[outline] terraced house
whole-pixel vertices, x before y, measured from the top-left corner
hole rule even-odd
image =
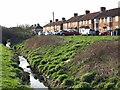
[[[64,30],[71,29],[78,29],[79,28],[79,24],[77,20],[79,20],[79,18],[83,17],[83,15],[79,15],[78,17],[78,13],[74,13],[74,16],[69,19],[65,22],[64,21],[63,28]]]
[[[96,18],[95,20],[94,18],[95,24],[94,30],[95,28],[95,30],[99,30],[99,32],[103,32],[108,31],[110,32],[116,30],[114,29],[120,28],[120,8],[110,9],[111,10],[106,10],[105,6],[104,8],[101,8],[101,12],[100,13]]]
[[[64,19],[66,18],[62,18],[62,21],[58,21],[58,19],[54,22],[51,21],[50,23],[44,26],[44,31],[50,31],[63,30],[76,29],[78,30],[82,28],[86,28],[95,29],[95,30],[100,32],[103,33],[101,32],[106,32],[106,31],[110,33],[111,32],[118,28],[120,28],[120,7],[108,10],[106,10],[106,7],[101,7],[100,10],[101,11],[90,13],[90,11],[88,10],[85,11],[85,14],[81,15],[78,15],[78,13],[74,13],[74,16],[67,20]]]
[[[79,24],[79,28],[88,28],[93,29],[94,27],[94,18],[100,13],[98,12],[90,13],[90,11],[88,10],[86,10],[86,14],[81,18],[78,20]]]
[[[44,26],[43,31],[46,32],[52,32],[60,30],[63,30],[63,23],[66,21],[65,18],[61,18],[63,19],[60,21],[57,19],[55,19],[55,23],[54,21],[53,23],[51,19],[49,24],[48,22],[48,24]]]

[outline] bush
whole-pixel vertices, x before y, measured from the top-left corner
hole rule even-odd
[[[48,70],[49,70],[55,67],[55,65],[49,65]]]
[[[48,75],[50,75],[54,73],[55,72],[56,72],[54,68],[50,70],[48,70]]]
[[[111,77],[113,78],[109,78],[108,81],[108,82],[113,83],[117,83],[118,79],[115,77]]]
[[[90,83],[94,78],[96,74],[93,72],[89,72],[91,73],[85,73],[85,74],[81,76],[81,81],[85,82],[89,82]]]
[[[120,80],[115,86],[115,88],[118,88],[119,90],[120,86]]]
[[[69,76],[65,74],[61,75],[58,77],[59,82],[60,81],[61,82]]]
[[[71,86],[74,84],[74,80],[72,79],[65,79],[63,82],[64,85]]]
[[[47,62],[46,60],[42,60],[40,63],[41,64],[43,65],[48,63]]]
[[[55,68],[56,71],[60,70],[62,67],[61,65],[57,65]]]
[[[105,84],[105,82],[102,82],[98,84],[97,87],[98,88],[103,89]]]
[[[58,77],[58,76],[57,72],[56,72],[52,74],[52,78],[55,79],[59,78]]]
[[[74,90],[91,90],[91,85],[89,83],[85,82],[80,82],[80,84],[73,86]]]
[[[109,90],[109,89],[114,88],[114,83],[111,83],[109,82],[105,84],[104,87],[105,88]]]
[[[56,73],[59,75],[66,73],[62,70],[60,70]]]

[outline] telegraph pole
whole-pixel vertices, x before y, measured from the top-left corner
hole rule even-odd
[[[54,21],[54,12],[52,13],[53,15],[53,23]]]

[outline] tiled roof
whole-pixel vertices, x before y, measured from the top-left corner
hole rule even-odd
[[[83,15],[79,15],[79,16],[72,17],[66,21],[66,23],[70,22],[74,22],[78,21],[82,16],[83,18]]]
[[[60,25],[64,23],[64,21],[56,21],[58,22],[54,22],[48,23],[48,24],[43,27],[46,27],[51,26]]]
[[[63,21],[59,21],[55,22],[55,25],[59,25],[63,24]]]
[[[44,27],[54,26],[55,22],[51,22],[51,23],[46,24]]]
[[[39,26],[37,26],[36,29],[43,29],[43,27]]]
[[[95,13],[90,13],[83,16],[79,21],[85,20],[89,20],[93,19],[97,16],[98,16],[100,12],[93,12]]]
[[[117,8],[108,10],[102,12],[97,16],[98,18],[107,17],[120,16],[120,8]]]

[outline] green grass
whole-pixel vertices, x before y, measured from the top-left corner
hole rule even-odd
[[[17,50],[21,52],[20,53],[29,58],[29,61],[32,66],[33,67],[37,69],[38,69],[38,73],[43,73],[41,74],[49,76],[49,82],[51,86],[51,87],[58,88],[62,87],[66,87],[66,86],[71,88],[72,87],[86,87],[87,85],[91,87],[92,85],[88,83],[90,82],[84,82],[87,81],[89,77],[91,78],[90,73],[90,76],[88,72],[86,75],[85,73],[86,77],[85,76],[83,77],[87,79],[85,80],[81,80],[80,81],[81,77],[73,76],[74,72],[75,72],[81,69],[82,68],[84,68],[85,67],[81,65],[83,64],[79,64],[82,66],[77,66],[73,64],[70,64],[66,61],[72,61],[75,55],[79,52],[81,52],[88,48],[89,46],[90,45],[96,42],[105,41],[116,39],[116,40],[120,37],[118,36],[58,36],[58,38],[61,38],[65,40],[65,42],[63,42],[58,45],[54,45],[54,44],[55,43],[51,43],[51,45],[47,45],[39,46],[39,48],[35,48],[33,51],[33,49],[25,48],[25,42],[21,44],[17,45]],[[71,82],[73,86],[68,86],[70,85],[65,82]],[[93,83],[92,80],[95,80],[93,79],[89,81]],[[54,48],[52,48],[52,46],[53,44],[54,46]],[[104,86],[108,87],[108,84]],[[30,51],[28,52],[26,54],[26,51]],[[59,81],[56,81],[57,80]]]
[[[16,68],[12,66],[12,64],[17,65],[17,63],[12,61],[12,58],[14,54],[13,51],[6,47],[1,44],[0,45],[0,52],[1,50],[0,55],[0,61],[2,58],[2,63],[0,63],[2,66],[0,71],[0,75],[1,79],[0,77],[1,80],[0,81],[2,81],[0,85],[1,85],[2,89],[3,90],[7,90],[11,89],[18,90],[19,89],[20,90],[24,90],[28,87],[24,85],[23,86],[21,80],[17,77],[16,70],[20,70],[16,67]]]

